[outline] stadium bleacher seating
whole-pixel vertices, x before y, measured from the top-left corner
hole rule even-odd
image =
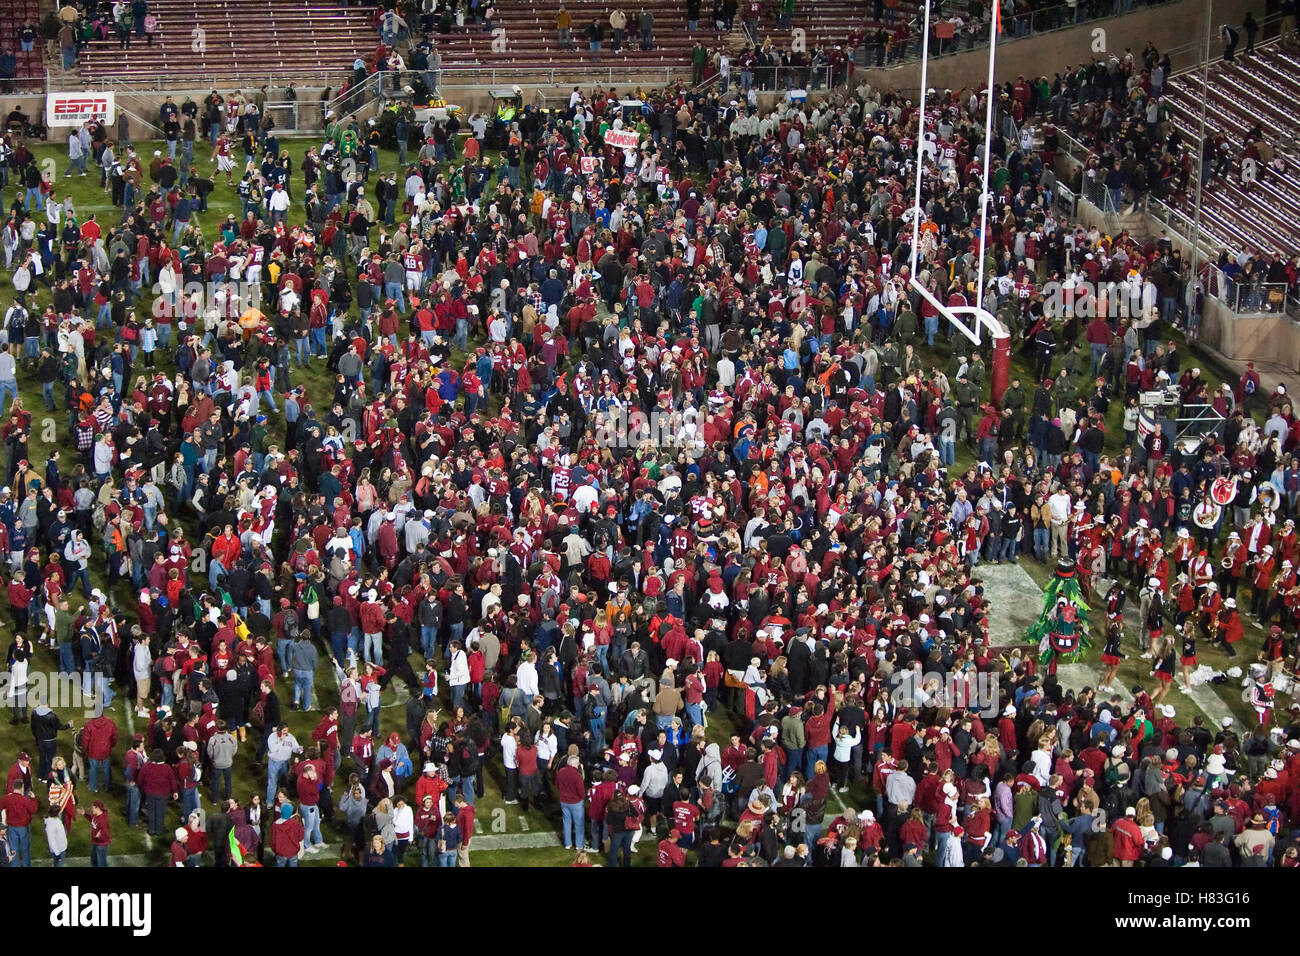
[[[607,20],[615,5],[609,0],[566,0],[565,5],[573,20],[573,49],[567,50],[559,46],[555,22],[561,0],[540,0],[534,3],[499,3],[493,31],[476,28],[441,39],[438,45],[445,67],[503,67],[571,69],[579,71],[594,64],[595,55],[589,50],[585,31],[593,18],[599,18],[605,27],[606,38],[599,59],[600,66],[687,66],[694,41],[698,38],[713,49],[724,40],[709,17],[710,5],[704,4],[696,33],[687,31],[683,0],[649,0],[619,4],[629,21],[622,54],[612,53]],[[789,46],[793,27],[804,30],[808,49],[823,43],[843,43],[853,29],[876,26],[870,18],[872,5],[864,0],[820,0],[798,5],[791,29],[777,30],[775,13],[766,6],[759,33],[772,37],[775,46]],[[655,17],[655,49],[647,52],[639,50],[636,17],[643,7]],[[494,50],[495,27],[505,31]]]
[[[39,24],[38,0],[7,0],[0,9],[0,47],[8,48],[15,56],[17,61],[13,86],[16,91],[44,82],[45,66],[43,60],[43,41],[39,41],[33,51],[23,52],[20,48],[17,35],[20,25],[29,20],[35,24]]]
[[[124,51],[114,39],[95,41],[83,54],[78,66],[85,77],[110,76],[125,80],[189,74],[212,75],[307,72],[347,70],[357,55],[370,60],[379,39],[371,24],[375,8],[340,7],[323,0],[305,5],[288,0],[152,0],[151,9],[160,19],[161,26],[152,48],[137,39]],[[435,34],[449,82],[465,82],[460,71],[486,68],[553,69],[576,81],[595,63],[584,33],[593,16],[601,19],[607,34],[599,62],[601,67],[684,68],[690,63],[690,50],[697,37],[714,49],[725,40],[708,16],[707,3],[696,33],[687,31],[682,0],[645,0],[621,5],[630,22],[622,54],[613,54],[608,36],[608,17],[614,6],[609,0],[568,0],[566,7],[573,16],[573,49],[565,50],[559,45],[554,22],[561,0],[526,3],[508,1],[497,4],[493,32],[475,24],[445,35]],[[774,12],[765,12],[761,32],[779,46],[789,46],[793,28],[803,29],[808,48],[827,43],[843,43],[855,28],[874,28],[869,0],[823,0],[797,8],[792,28],[777,31]],[[655,15],[655,50],[644,52],[637,47],[636,15],[643,6]],[[204,50],[193,50],[195,26],[204,30]],[[898,9],[907,17],[916,4],[906,2]]]
[[[1249,58],[1238,53],[1236,63],[1219,62],[1210,68],[1206,134],[1224,133],[1236,154],[1241,152],[1243,136],[1258,122],[1262,123],[1266,138],[1287,161],[1288,171],[1280,176],[1270,172],[1250,187],[1242,184],[1235,163],[1231,175],[1216,180],[1202,192],[1202,228],[1213,239],[1235,252],[1259,248],[1266,252],[1280,252],[1291,258],[1300,253],[1300,232],[1294,224],[1300,220],[1300,151],[1295,140],[1300,126],[1300,52],[1275,45],[1258,48]],[[1199,131],[1202,89],[1198,70],[1176,77],[1165,93],[1173,122],[1195,149]],[[1169,204],[1190,217],[1193,213],[1195,198],[1191,191],[1173,198]]]
[[[370,60],[379,41],[372,24],[374,7],[343,7],[325,0],[309,4],[285,0],[150,0],[150,10],[159,17],[160,25],[152,46],[135,38],[128,49],[121,49],[116,39],[96,40],[83,52],[78,65],[83,77],[113,77],[128,81],[133,79],[222,77],[265,74],[292,80],[294,74],[346,71],[358,55]]]

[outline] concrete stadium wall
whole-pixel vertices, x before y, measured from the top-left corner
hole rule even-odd
[[[1223,355],[1240,362],[1251,361],[1283,366],[1294,371],[1300,371],[1300,326],[1287,316],[1237,316],[1214,300],[1207,300],[1200,328],[1200,339]]]

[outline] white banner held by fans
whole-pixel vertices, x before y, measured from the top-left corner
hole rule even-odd
[[[46,122],[49,127],[77,127],[88,121],[95,120],[105,124],[111,123],[115,117],[115,94],[111,92],[51,92],[47,93]]]
[[[604,142],[620,149],[634,149],[639,146],[640,137],[636,130],[622,130],[610,128],[604,135]]]

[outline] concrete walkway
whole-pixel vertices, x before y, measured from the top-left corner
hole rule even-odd
[[[995,646],[1030,646],[1022,642],[1025,629],[1036,620],[1042,609],[1042,590],[1031,576],[1018,564],[980,564],[975,571],[984,580],[985,594],[990,602],[990,639]],[[1224,720],[1232,716],[1231,711],[1211,687],[1204,685],[1194,686],[1188,691],[1182,690],[1181,681],[1176,679],[1171,695],[1166,700],[1178,709],[1181,698],[1189,701],[1217,727],[1222,727]],[[1091,662],[1079,662],[1058,667],[1058,677],[1063,688],[1078,690],[1087,685],[1096,687],[1103,672],[1099,664]],[[1138,633],[1141,627],[1135,602],[1130,602],[1125,614],[1130,633]],[[1127,704],[1133,697],[1126,687],[1120,686],[1115,690]],[[1095,607],[1093,613],[1094,618],[1101,611]]]

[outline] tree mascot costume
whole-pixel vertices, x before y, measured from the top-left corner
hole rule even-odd
[[[1075,562],[1067,557],[1058,563],[1053,579],[1044,592],[1044,608],[1038,619],[1026,631],[1025,640],[1039,646],[1039,662],[1047,667],[1048,674],[1055,674],[1059,662],[1072,663],[1081,659],[1091,642],[1089,633],[1088,606],[1083,596]]]

